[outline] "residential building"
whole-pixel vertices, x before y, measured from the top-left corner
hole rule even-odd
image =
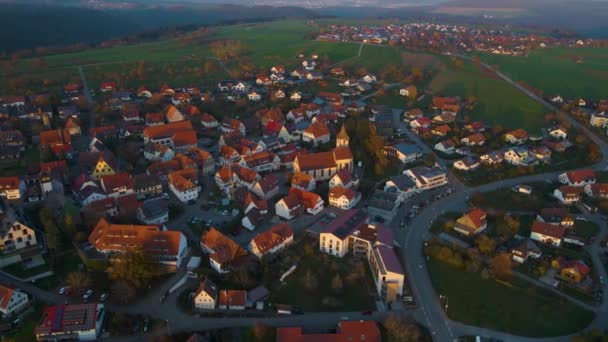
[[[367,224],[367,214],[360,210],[350,210],[332,221],[325,223],[319,237],[319,245],[320,251],[337,257],[343,257],[349,253],[365,256],[370,266],[378,295],[386,302],[394,302],[403,292],[405,273],[394,250],[393,243],[393,235],[391,230],[382,226]]]
[[[584,191],[586,195],[590,197],[604,199],[608,198],[608,183],[595,183],[593,184],[588,184],[584,186]]]
[[[167,223],[169,219],[168,200],[161,197],[156,197],[158,198],[153,198],[143,201],[139,206],[137,210],[137,217],[140,222],[147,225],[161,225]]]
[[[328,197],[329,205],[335,207],[345,210],[353,209],[359,202],[361,198],[361,193],[357,192],[350,188],[346,188],[341,186],[336,186],[329,189]]]
[[[151,195],[157,195],[163,193],[163,186],[160,178],[154,175],[150,175],[143,173],[133,176],[133,189],[139,198],[142,198]]]
[[[478,158],[474,157],[466,157],[458,160],[453,163],[453,167],[458,170],[463,171],[471,171],[476,169],[479,168],[480,164],[480,160]]]
[[[536,241],[556,247],[559,247],[561,244],[565,234],[565,228],[562,226],[554,225],[538,221],[534,221],[531,228],[531,233],[530,238],[535,241]]]
[[[491,151],[490,153],[484,154],[480,156],[480,163],[486,166],[493,166],[501,164],[504,160],[504,156],[503,153],[496,151]]]
[[[545,223],[550,224],[567,227],[570,227],[574,226],[574,218],[567,208],[562,207],[558,208],[544,208],[540,210],[536,217],[536,220]]]
[[[0,254],[5,255],[24,252],[31,247],[37,246],[38,243],[36,233],[33,229],[18,221],[14,220],[3,221],[0,230]]]
[[[157,143],[165,145],[177,152],[184,152],[192,147],[196,147],[197,141],[198,139],[190,121],[184,120],[186,121],[178,121],[166,124],[146,127],[143,132],[144,143],[150,142]]]
[[[247,292],[242,290],[220,290],[219,295],[218,304],[218,308],[224,310],[244,310],[246,306],[247,298]]]
[[[589,184],[592,184],[596,182],[596,178],[595,173],[592,169],[580,169],[582,170],[571,171],[563,173],[558,176],[558,180],[563,184],[576,187],[583,187]]]
[[[549,129],[548,132],[549,136],[553,138],[558,140],[562,140],[566,139],[568,134],[566,129],[560,126],[556,126]]]
[[[418,193],[418,191],[415,184],[412,180],[408,175],[403,174],[398,176],[395,176],[386,181],[383,190],[386,192],[393,192],[399,195],[399,202],[403,203],[404,202]]]
[[[455,149],[456,145],[452,140],[444,140],[434,145],[434,149],[440,152],[450,155],[454,153],[455,153]]]
[[[457,220],[454,226],[454,230],[466,236],[476,235],[482,232],[487,228],[486,213],[482,210],[478,208],[473,208],[467,213],[461,217]]]
[[[554,190],[554,195],[562,204],[569,205],[573,204],[581,200],[583,190],[577,187],[564,185]]]
[[[311,143],[316,146],[317,145],[328,143],[330,140],[330,132],[326,124],[322,123],[323,122],[315,121],[305,129],[302,134],[302,141],[304,142]]]
[[[119,173],[121,174],[107,175],[102,177],[100,182],[101,186],[105,193],[108,197],[117,198],[123,196],[129,195],[134,193],[134,187],[133,180],[130,174],[126,173]]]
[[[352,189],[357,188],[359,184],[359,180],[353,176],[351,172],[347,169],[343,169],[336,173],[329,181],[329,187],[330,189],[334,187],[339,186],[346,188]]]
[[[484,145],[486,140],[484,135],[480,133],[476,133],[471,135],[470,135],[461,139],[461,143],[465,144],[465,145],[470,147],[475,146],[482,146]]]
[[[171,172],[168,177],[168,185],[169,189],[182,203],[186,203],[197,200],[200,188],[198,185],[198,173],[196,169],[190,168],[186,168],[178,171]]]
[[[521,145],[525,143],[528,139],[528,134],[525,130],[521,129],[517,129],[517,130],[512,131],[505,134],[505,141],[511,144],[516,145]]]
[[[0,177],[0,196],[5,198],[8,200],[19,200],[22,195],[22,188],[23,190],[22,184],[19,178],[15,176],[10,176],[6,177]]]
[[[263,199],[268,200],[276,196],[279,192],[279,179],[274,175],[267,175],[257,182],[251,190],[251,191],[258,196]]]
[[[135,247],[141,248],[149,254],[158,263],[177,268],[179,268],[183,259],[186,255],[187,248],[187,240],[181,231],[164,231],[160,229],[158,225],[136,225],[112,224],[102,217],[89,236],[88,241],[97,251],[108,256],[114,253],[123,253]]]
[[[508,163],[512,165],[519,166],[526,166],[537,165],[539,162],[529,150],[525,147],[520,146],[516,146],[508,149],[504,154],[504,160]]]
[[[216,285],[207,278],[201,282],[198,289],[194,295],[194,305],[196,309],[203,310],[211,310],[215,309],[218,297],[218,289]]]
[[[305,191],[312,191],[316,188],[316,183],[314,178],[308,174],[299,172],[295,172],[292,177],[291,182],[291,187],[299,189]]]
[[[589,122],[590,126],[604,128],[608,125],[608,116],[606,112],[595,112],[591,114]]]
[[[0,284],[0,312],[3,318],[10,317],[21,312],[29,306],[30,302],[27,294],[18,289],[9,286],[5,284]]]
[[[322,198],[318,194],[311,192],[299,190],[300,189],[291,188],[289,191],[290,194],[295,194],[299,201],[302,205],[306,213],[313,215],[316,215],[322,211],[324,207],[324,202]]]
[[[541,249],[530,239],[524,239],[522,242],[511,250],[512,258],[515,261],[519,263],[526,263],[527,259],[531,257],[537,259],[541,257],[542,253]]]
[[[579,284],[583,282],[591,272],[591,268],[585,264],[584,260],[568,260],[562,257],[557,257],[559,258],[554,259],[551,264],[553,268],[557,269],[559,273],[559,278],[569,283],[575,284]]]
[[[391,146],[385,146],[385,152],[388,156],[393,157],[399,159],[402,163],[406,164],[411,163],[417,160],[423,156],[423,150],[414,143],[408,143],[402,142]]]
[[[264,172],[270,172],[275,171],[280,169],[281,164],[281,160],[275,153],[267,151],[260,151],[242,157],[239,163],[242,166],[254,170],[259,173]]]
[[[303,205],[300,201],[298,197],[295,192],[290,192],[289,194],[281,199],[275,203],[275,214],[280,217],[289,220],[294,218],[298,216],[303,213],[305,209]]]
[[[370,216],[375,220],[381,219],[385,222],[390,222],[395,216],[398,210],[400,204],[399,199],[399,194],[376,189],[370,197],[368,201],[368,211]]]
[[[289,224],[282,222],[275,225],[265,232],[259,234],[251,240],[248,248],[250,252],[260,259],[266,255],[276,253],[293,243],[293,233],[289,225]]]
[[[99,339],[102,329],[106,311],[103,304],[97,303],[90,303],[88,304],[82,304],[60,305],[44,308],[40,322],[34,329],[34,333],[37,341],[57,341],[66,340],[89,341],[95,341]]]
[[[376,322],[374,321],[339,321],[336,333],[318,334],[304,334],[301,327],[283,327],[277,328],[276,337],[276,342],[301,342],[330,341],[353,341],[378,342],[382,341],[381,333]]]
[[[246,251],[242,248],[234,241],[216,229],[212,227],[202,235],[200,244],[203,251],[208,254],[211,267],[219,273],[229,273],[237,267],[239,260],[247,255]]]
[[[410,169],[404,171],[404,174],[408,175],[416,185],[417,188],[421,190],[428,190],[442,186],[448,183],[447,174],[442,168],[436,165],[432,167],[427,167],[421,166]]]

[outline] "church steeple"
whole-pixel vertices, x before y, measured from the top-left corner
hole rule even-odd
[[[337,134],[336,141],[336,147],[346,146],[347,148],[349,145],[349,137],[347,131],[346,133],[345,125],[342,125],[340,132]]]

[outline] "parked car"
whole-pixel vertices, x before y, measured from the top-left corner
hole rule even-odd
[[[106,293],[102,293],[99,298],[100,303],[101,302],[103,302],[108,298],[108,294]]]
[[[86,300],[87,300],[93,295],[94,291],[91,289],[87,289],[89,290],[86,290],[83,296],[83,299]]]
[[[62,295],[69,295],[71,292],[71,288],[68,286],[64,286],[59,289],[58,293]]]

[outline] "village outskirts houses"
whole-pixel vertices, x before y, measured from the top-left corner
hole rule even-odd
[[[555,225],[538,221],[534,221],[531,228],[531,233],[530,237],[532,240],[556,247],[559,247],[562,243],[566,230],[566,228],[559,225]]]

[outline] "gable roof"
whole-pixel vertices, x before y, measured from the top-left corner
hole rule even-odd
[[[548,236],[561,240],[565,234],[565,227],[560,226],[541,222],[535,220],[532,225],[531,232]]]
[[[282,222],[275,225],[268,230],[264,232],[259,234],[253,238],[251,242],[256,245],[261,254],[264,254],[278,245],[282,243],[291,237],[293,237],[293,232],[290,227],[286,222]]]
[[[239,246],[236,242],[213,227],[212,227],[201,236],[201,244],[207,248],[213,251],[210,255],[211,258],[220,264],[230,263],[240,257],[246,255],[246,251]]]
[[[570,183],[574,183],[587,182],[593,181],[596,179],[595,172],[591,169],[581,169],[583,170],[578,170],[574,171],[566,172],[566,175],[570,182]]]
[[[242,290],[221,290],[219,294],[219,298],[218,303],[219,306],[245,306],[247,297],[247,292]]]

